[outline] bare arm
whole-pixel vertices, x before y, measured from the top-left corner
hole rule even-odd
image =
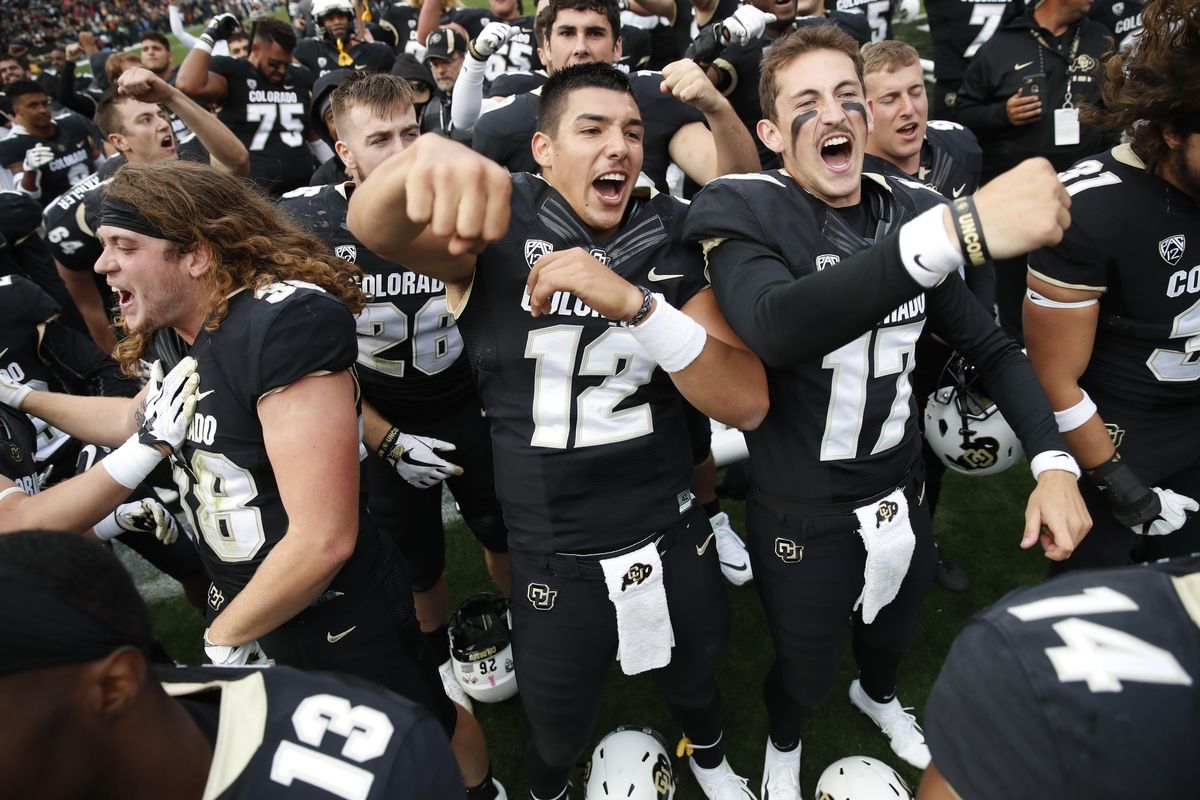
[[[673,24],[675,20],[676,8],[673,0],[630,0],[629,10],[642,16],[658,16],[665,17]]]
[[[213,620],[207,636],[213,644],[238,645],[258,639],[296,616],[326,588],[353,553],[358,533],[358,433],[353,381],[348,371],[328,375],[308,377],[260,400],[257,408],[266,447],[289,522],[288,531],[263,561],[243,591]]]
[[[44,420],[55,427],[82,441],[114,448],[126,441],[138,428],[135,414],[145,399],[146,392],[144,388],[135,398],[108,397],[90,397],[38,391],[31,392],[21,404],[20,410]]]
[[[208,71],[212,55],[201,48],[193,48],[188,53],[177,72],[175,86],[179,91],[198,102],[207,103],[220,103],[227,97],[228,85],[224,76]]]
[[[128,497],[132,491],[112,478],[106,469],[98,464],[85,472],[32,496],[19,492],[13,492],[0,499],[0,533],[34,529],[64,530],[70,532],[85,532],[102,519]],[[17,484],[0,475],[0,495]]]
[[[418,18],[417,33],[417,42],[424,46],[428,34],[440,26],[442,17],[445,12],[442,0],[423,0]],[[405,42],[399,42],[399,49],[404,50]]]
[[[116,337],[111,328],[101,295],[90,273],[71,270],[56,262],[58,272],[83,318],[89,333],[101,350],[110,354],[114,351],[117,341]]]
[[[684,59],[665,66],[663,88],[704,113],[708,127],[698,122],[690,123],[680,128],[671,139],[669,150],[672,159],[692,179],[702,184],[722,175],[757,172],[761,167],[753,138],[726,98],[722,96],[708,76],[697,64],[689,59]]]

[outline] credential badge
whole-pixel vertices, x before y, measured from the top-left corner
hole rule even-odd
[[[1165,262],[1172,266],[1176,265],[1182,257],[1186,247],[1186,240],[1184,234],[1180,234],[1163,238],[1158,245],[1158,251]]]

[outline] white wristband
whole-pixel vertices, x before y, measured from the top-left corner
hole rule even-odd
[[[944,206],[939,205],[926,211],[902,226],[899,236],[899,248],[902,261],[910,276],[922,287],[928,289],[935,287],[945,276],[961,267],[965,262],[946,232],[944,222]]]
[[[667,373],[679,372],[691,364],[700,354],[704,348],[708,333],[702,325],[668,303],[662,294],[654,294],[655,307],[647,318],[635,326],[628,326],[637,341]]]
[[[110,541],[125,532],[116,521],[115,512],[108,515],[93,527],[93,532],[97,537],[103,541]]]
[[[1091,399],[1087,392],[1083,391],[1083,397],[1079,402],[1067,409],[1054,412],[1055,419],[1059,432],[1064,433],[1077,429],[1087,422],[1098,410],[1096,405]]]
[[[136,433],[122,445],[103,459],[101,463],[115,481],[129,489],[134,489],[151,473],[164,456],[156,448],[140,443]]]
[[[194,50],[200,50],[211,55],[213,50],[214,43],[203,36],[198,39],[193,47]]]
[[[1051,450],[1041,452],[1032,458],[1030,462],[1031,471],[1035,480],[1039,479],[1042,473],[1048,470],[1060,470],[1070,472],[1078,479],[1081,475],[1081,471],[1075,459],[1069,454],[1063,451]]]

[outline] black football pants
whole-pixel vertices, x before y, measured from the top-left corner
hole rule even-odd
[[[882,609],[869,626],[852,608],[862,589],[866,553],[853,512],[814,515],[778,513],[751,499],[746,506],[748,545],[757,587],[773,639],[776,657],[764,687],[771,739],[782,747],[798,740],[803,716],[827,697],[835,683],[843,651],[843,636],[847,627],[852,627],[854,651],[864,686],[894,690],[900,658],[916,636],[921,605],[932,584],[937,563],[931,523],[920,479],[910,479],[906,488],[910,518],[916,542],[909,570],[895,599]]]
[[[616,657],[618,642],[615,611],[599,567],[589,560],[538,555],[514,550],[511,554],[513,575],[514,652],[522,701],[532,732],[526,755],[528,786],[536,797],[551,798],[562,792],[577,760],[592,739],[605,678]],[[688,737],[700,745],[715,742],[723,730],[714,671],[728,636],[728,605],[710,525],[699,503],[672,529],[673,539],[667,548],[660,547],[667,599],[675,640],[670,663],[652,673],[674,717]]]

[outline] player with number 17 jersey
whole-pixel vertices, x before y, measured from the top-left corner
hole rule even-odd
[[[511,222],[506,235],[479,256],[469,292],[456,312],[491,424],[496,464],[496,485],[514,549],[535,553],[605,552],[628,545],[630,532],[667,529],[678,522],[690,501],[691,459],[679,395],[670,379],[645,352],[627,328],[600,315],[571,293],[555,293],[549,314],[531,318],[526,282],[532,265],[549,252],[581,246],[631,283],[652,286],[678,309],[707,285],[698,251],[679,245],[684,207],[666,195],[632,198],[618,233],[599,243],[558,191],[540,177],[514,173]]]

